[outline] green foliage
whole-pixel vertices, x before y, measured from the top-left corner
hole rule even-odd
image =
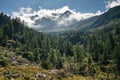
[[[74,45],[74,56],[76,60],[75,61],[75,62],[80,63],[81,63],[84,56],[84,51],[82,47],[78,42],[75,47]]]
[[[0,66],[4,66],[4,67],[8,65],[8,60],[6,59],[0,59]]]
[[[62,68],[62,62],[61,58],[63,54],[67,55],[68,56],[72,56],[73,54],[72,48],[72,44],[68,41],[66,41],[62,38],[54,37],[56,36],[51,36],[47,34],[41,33],[33,29],[29,28],[22,22],[21,22],[19,18],[13,19],[12,19],[4,14],[2,12],[0,15],[0,33],[0,46],[3,46],[14,51],[16,51],[16,55],[22,55],[22,57],[27,59],[32,62],[35,62],[42,65],[45,69],[45,65],[48,68]]]
[[[33,62],[34,60],[34,56],[32,52],[24,52],[22,55],[23,58],[27,58],[29,60]]]
[[[8,65],[9,63],[7,56],[6,58],[4,54],[3,56],[1,53],[0,58],[0,66],[4,66],[4,67]]]

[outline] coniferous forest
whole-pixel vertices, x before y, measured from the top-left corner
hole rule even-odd
[[[67,32],[57,35],[51,35],[46,33],[40,32],[31,28],[24,24],[24,21],[22,21],[18,18],[12,18],[4,13],[0,13],[0,80],[119,80],[120,78],[120,13],[119,15],[120,11],[119,8],[116,13],[117,14],[112,14],[112,10],[114,10],[114,8],[97,18],[97,19],[92,25],[88,25],[87,30],[83,29],[84,30],[72,31]],[[105,20],[109,18],[102,18],[107,15],[111,19],[107,20]]]

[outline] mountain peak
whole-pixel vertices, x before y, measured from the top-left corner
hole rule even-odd
[[[62,14],[61,15],[60,17],[68,17],[73,13],[71,11],[67,10]]]

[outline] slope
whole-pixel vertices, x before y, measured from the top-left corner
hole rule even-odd
[[[116,19],[120,18],[120,6],[116,6],[118,7],[114,7],[110,9],[106,12],[103,14],[102,15],[93,17],[79,22],[78,23],[73,25],[75,28],[75,30],[81,30],[88,31],[99,27],[106,24],[115,19]]]
[[[57,57],[57,55],[61,55],[59,57],[64,54],[68,55],[72,55],[73,54],[71,50],[72,45],[69,41],[65,41],[64,39],[57,37],[48,35],[48,34],[41,33],[37,31],[36,31],[33,29],[29,28],[25,25],[24,24],[24,23],[19,20],[21,19],[12,19],[6,15],[2,13],[0,15],[0,46],[4,47],[11,51],[13,51],[18,55],[23,56],[21,57],[25,58],[30,61],[33,62],[40,64],[45,68],[49,68],[49,66],[46,65],[50,64],[48,62],[51,57],[49,56]],[[57,61],[55,63],[51,62],[51,65],[54,65],[50,67],[53,68],[52,67],[60,68],[63,66],[56,63],[60,61],[55,60]],[[52,55],[52,53],[57,53],[54,55]]]

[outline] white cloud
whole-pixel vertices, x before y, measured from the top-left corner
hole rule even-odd
[[[113,0],[111,1],[107,1],[106,9],[107,7],[107,9],[120,5],[120,0]]]
[[[83,20],[89,18],[93,16],[96,16],[101,14],[104,12],[98,11],[95,13],[83,13],[77,12],[74,10],[69,9],[69,7],[68,6],[64,6],[64,7],[57,9],[49,10],[51,9],[43,9],[40,7],[39,6],[39,10],[36,11],[29,7],[25,8],[23,7],[22,6],[18,12],[13,12],[12,15],[14,17],[18,17],[22,20],[24,20],[24,21],[28,26],[32,28],[36,28],[40,30],[38,31],[57,31],[69,29],[69,26],[78,21]]]

